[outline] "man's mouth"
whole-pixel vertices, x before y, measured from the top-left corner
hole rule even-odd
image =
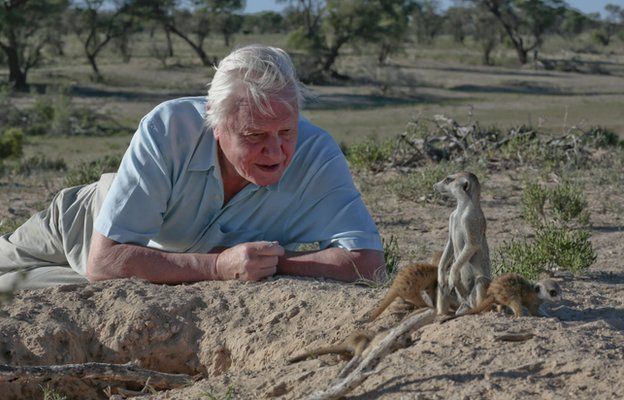
[[[280,163],[275,163],[277,164],[257,164],[258,168],[263,171],[268,172],[275,172],[279,169],[280,165]]]

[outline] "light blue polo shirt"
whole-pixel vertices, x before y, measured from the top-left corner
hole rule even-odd
[[[94,228],[106,237],[121,243],[133,243],[172,252],[207,252],[218,247],[229,247],[244,242],[264,240],[277,241],[289,250],[295,250],[300,244],[318,242],[322,248],[336,246],[348,249],[383,249],[377,229],[356,188],[341,150],[328,133],[301,118],[298,125],[298,140],[292,161],[277,184],[263,187],[250,183],[225,205],[222,180],[217,154],[217,145],[211,130],[204,123],[206,97],[190,97],[168,101],[161,104],[143,118],[131,142],[96,220]]]

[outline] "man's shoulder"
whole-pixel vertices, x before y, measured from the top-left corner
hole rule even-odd
[[[298,152],[313,153],[317,156],[323,156],[332,157],[341,153],[339,146],[328,132],[312,123],[304,117],[300,116],[298,124],[298,134],[299,136],[297,150]]]
[[[160,122],[168,127],[173,123],[188,123],[194,121],[202,123],[205,115],[206,99],[203,95],[196,97],[185,97],[168,100],[159,104],[150,111],[145,117],[145,119],[154,123]]]

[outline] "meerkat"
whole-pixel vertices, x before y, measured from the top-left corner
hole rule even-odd
[[[370,331],[364,330],[356,330],[341,342],[337,344],[333,345],[309,350],[300,355],[290,358],[288,363],[294,363],[305,360],[310,357],[315,357],[326,354],[338,354],[349,358],[361,356],[369,344],[374,338],[376,334]]]
[[[399,271],[393,281],[386,295],[378,307],[369,313],[368,321],[372,322],[398,297],[413,304],[418,308],[423,308],[435,305],[435,293],[437,285],[438,268],[435,264],[422,264],[414,264],[406,266]],[[423,290],[429,297],[430,304],[424,299],[422,294]]]
[[[478,178],[470,172],[460,172],[449,176],[434,185],[434,189],[443,194],[453,196],[457,202],[456,208],[449,217],[449,236],[438,266],[438,274],[437,301],[436,308],[438,314],[448,314],[450,305],[452,289],[456,290],[461,304],[456,314],[463,313],[466,308],[480,304],[485,297],[487,288],[491,278],[489,250],[486,238],[486,221],[480,205],[480,194],[481,188]]]
[[[499,312],[505,307],[509,307],[513,312],[516,319],[524,314],[525,308],[531,316],[547,316],[547,313],[540,308],[544,302],[554,303],[561,300],[561,289],[559,284],[551,279],[543,279],[534,284],[518,274],[503,274],[494,279],[487,290],[487,294],[483,301],[476,307],[463,315],[471,315],[480,313],[489,309],[496,305]],[[460,317],[458,315],[447,318],[443,322]]]

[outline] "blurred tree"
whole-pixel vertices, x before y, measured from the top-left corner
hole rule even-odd
[[[454,40],[459,43],[464,43],[465,38],[469,35],[472,23],[473,13],[474,9],[466,7],[455,6],[453,7],[449,7],[446,11],[443,18],[445,31],[452,35]]]
[[[96,82],[104,80],[97,65],[97,57],[100,53],[111,40],[126,34],[133,27],[134,18],[129,12],[128,4],[129,0],[79,0],[74,3],[74,8],[69,14],[69,24],[77,35],[82,41],[85,54],[92,68]]]
[[[208,56],[204,49],[204,43],[211,30],[215,30],[214,22],[222,17],[227,22],[227,15],[234,15],[235,12],[244,9],[245,0],[162,0],[158,1],[148,0],[132,0],[132,6],[135,13],[159,22],[165,30],[179,37],[193,49],[200,59],[203,65],[209,66],[217,60]],[[220,27],[220,33],[224,35],[225,40],[228,45],[234,32],[230,27]],[[241,23],[236,22],[239,28]]]
[[[283,15],[273,11],[266,11],[243,16],[243,24],[241,28],[242,33],[247,34],[256,34],[279,33],[286,32],[285,19]]]
[[[397,52],[404,45],[409,26],[410,17],[417,4],[412,0],[380,0],[381,6],[381,11],[378,18],[374,40],[377,44],[378,48],[377,60],[379,65],[385,65],[390,55]]]
[[[611,43],[613,36],[622,31],[622,25],[624,22],[624,9],[618,5],[612,4],[608,4],[604,7],[607,14],[606,18],[602,21],[598,30],[594,32],[593,36],[595,40],[605,46],[607,46]]]
[[[326,2],[323,0],[277,0],[278,3],[287,3],[288,6],[284,12],[287,26],[289,27],[290,32],[288,40],[288,45],[299,49],[305,50],[313,54],[321,53],[323,46],[324,39],[322,29],[322,23],[326,8]]]
[[[516,51],[520,63],[525,65],[528,61],[528,53],[533,50],[536,54],[543,41],[543,35],[552,28],[565,9],[565,2],[561,0],[466,0],[482,6],[494,15],[506,33],[509,40]]]
[[[566,39],[570,40],[582,33],[584,31],[585,31],[591,21],[587,16],[580,12],[574,9],[570,8],[566,8],[563,14],[561,21],[559,25],[558,32]]]
[[[5,54],[9,70],[9,84],[18,90],[27,90],[27,79],[28,71],[40,63],[42,59],[42,49],[58,37],[61,27],[62,14],[68,5],[68,0],[3,0],[0,4],[0,47]]]
[[[487,9],[483,9],[483,5],[478,5],[474,8],[471,8],[470,17],[471,15],[471,24],[474,30],[473,37],[480,47],[482,52],[482,63],[485,65],[493,65],[493,61],[491,57],[492,52],[500,42],[504,34],[495,16],[489,13]]]
[[[243,17],[236,13],[245,7],[245,1],[241,0],[213,0],[211,10],[211,26],[213,31],[222,35],[226,47],[230,47],[233,35],[240,31],[243,23]]]
[[[418,6],[414,8],[413,21],[418,42],[423,43],[431,43],[436,36],[441,32],[444,24],[444,19],[440,11],[440,0],[422,0],[418,2]]]

